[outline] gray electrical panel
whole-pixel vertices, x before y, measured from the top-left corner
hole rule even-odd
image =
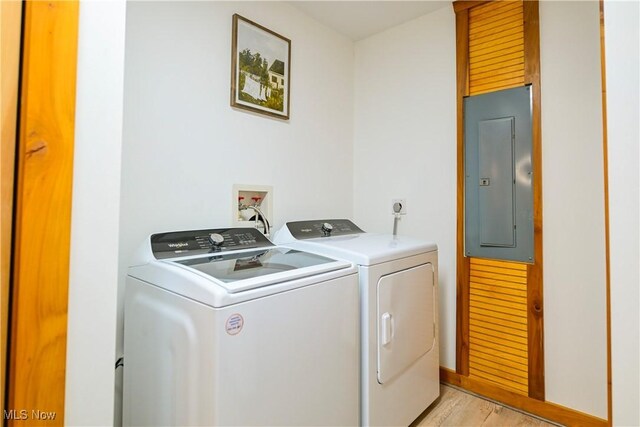
[[[533,263],[533,206],[531,153],[532,149],[532,120],[531,113],[532,97],[530,85],[464,98],[465,187],[465,252],[467,256]]]

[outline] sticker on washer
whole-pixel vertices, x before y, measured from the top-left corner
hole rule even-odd
[[[236,313],[230,316],[226,321],[225,327],[226,331],[229,335],[236,335],[240,333],[244,324],[244,319],[240,314]]]

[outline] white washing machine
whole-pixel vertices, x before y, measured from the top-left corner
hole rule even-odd
[[[439,395],[439,361],[438,318],[438,285],[437,246],[433,243],[411,238],[384,234],[365,233],[351,221],[344,219],[287,222],[276,235],[274,241],[281,245],[354,262],[359,268],[361,314],[361,420],[362,425],[406,426],[415,420]]]
[[[133,266],[128,269],[125,304],[124,383],[124,425],[197,425],[218,426],[335,425],[346,426],[359,424],[359,311],[357,269],[351,263],[297,250],[277,247],[252,227],[163,233],[151,235],[141,249]]]

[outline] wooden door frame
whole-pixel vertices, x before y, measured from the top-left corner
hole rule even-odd
[[[524,24],[525,84],[531,84],[533,93],[532,128],[533,195],[534,251],[534,264],[527,264],[527,304],[529,397],[543,401],[545,397],[544,376],[543,303],[542,283],[543,278],[542,233],[542,172],[540,91],[539,26],[538,0],[523,1]],[[456,373],[469,376],[469,347],[470,263],[464,252],[464,123],[463,98],[469,94],[469,9],[489,2],[487,1],[457,1],[452,4],[456,15],[457,125],[457,273],[456,286],[457,290],[456,329]]]
[[[0,311],[1,315],[0,324],[0,377],[0,400],[4,411],[6,394],[8,333],[10,298],[10,280],[12,245],[15,156],[17,136],[19,78],[22,26],[22,3],[17,1],[1,1],[0,5],[1,53],[1,87],[0,91],[2,111],[1,119],[0,188],[1,207],[0,220]]]
[[[79,2],[64,1],[31,1],[24,3],[22,64],[19,105],[19,140],[17,150],[16,194],[11,292],[11,306],[7,409],[26,412],[23,419],[18,412],[8,421],[8,425],[20,425],[26,420],[29,425],[63,425],[64,417],[68,290],[75,116],[75,99]],[[40,413],[46,413],[47,419],[37,418]]]

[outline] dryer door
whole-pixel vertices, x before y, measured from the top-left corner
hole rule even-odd
[[[431,264],[424,264],[409,269],[382,276],[378,282],[377,297],[378,362],[377,367],[379,384],[383,384],[392,380],[425,354],[433,348],[435,340],[434,331],[435,320],[434,299],[434,272]]]

